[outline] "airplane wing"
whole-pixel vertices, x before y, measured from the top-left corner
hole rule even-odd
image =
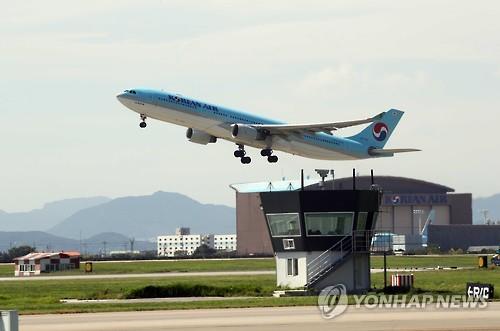
[[[378,156],[392,156],[396,153],[413,152],[420,151],[422,150],[416,149],[408,148],[406,149],[370,149],[369,152],[371,155]]]
[[[381,113],[373,117],[361,120],[348,121],[342,122],[325,123],[313,124],[273,124],[251,125],[257,129],[265,130],[272,134],[287,134],[292,132],[301,133],[312,133],[323,132],[332,135],[332,131],[339,129],[373,122],[380,118],[385,113]]]

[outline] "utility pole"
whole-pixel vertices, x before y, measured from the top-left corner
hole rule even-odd
[[[387,288],[387,252],[388,251],[384,250],[383,258],[384,266],[384,290],[388,289]]]

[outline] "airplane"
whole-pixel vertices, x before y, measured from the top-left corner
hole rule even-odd
[[[246,154],[245,145],[260,149],[261,156],[266,157],[269,163],[275,163],[279,160],[273,151],[280,151],[308,158],[323,160],[349,160],[390,157],[397,153],[419,151],[411,148],[397,149],[383,149],[402,116],[404,112],[396,109],[392,109],[367,119],[339,122],[312,124],[289,124],[255,115],[242,112],[186,97],[179,94],[150,89],[137,88],[127,90],[117,95],[117,99],[126,107],[140,115],[140,127],[145,129],[147,117],[187,127],[186,137],[191,142],[204,145],[215,142],[219,139],[227,140],[236,144],[238,149],[233,154],[244,164],[250,164],[251,158]],[[349,137],[342,137],[333,135],[333,131],[344,128],[363,124],[371,124],[357,134]]]

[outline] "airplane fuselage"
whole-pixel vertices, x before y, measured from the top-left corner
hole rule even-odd
[[[230,109],[179,95],[161,91],[139,89],[133,95],[127,91],[117,96],[121,103],[130,109],[144,116],[205,132],[215,137],[233,142],[237,144],[262,149],[269,148],[309,158],[327,160],[346,160],[371,158],[367,146],[359,142],[345,138],[322,133],[292,133],[285,136],[277,135],[271,135],[261,140],[243,140],[232,135],[231,125],[236,124],[250,125],[255,124],[285,124],[282,122]]]

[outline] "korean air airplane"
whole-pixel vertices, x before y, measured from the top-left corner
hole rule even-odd
[[[186,137],[191,142],[204,145],[217,142],[218,139],[224,139],[235,143],[238,149],[234,151],[234,156],[240,159],[242,164],[250,164],[251,158],[246,154],[245,145],[260,149],[261,156],[266,157],[268,162],[273,163],[279,161],[274,151],[280,151],[309,158],[325,160],[350,160],[392,156],[396,153],[418,151],[417,149],[383,149],[403,114],[400,110],[392,109],[367,119],[339,122],[312,124],[289,124],[242,112],[186,97],[181,95],[157,90],[145,89],[131,89],[117,95],[117,99],[125,106],[131,110],[140,114],[140,127],[145,129],[147,117],[187,127]],[[333,135],[333,131],[344,128],[364,124],[370,124],[357,134],[350,137],[341,137]]]

